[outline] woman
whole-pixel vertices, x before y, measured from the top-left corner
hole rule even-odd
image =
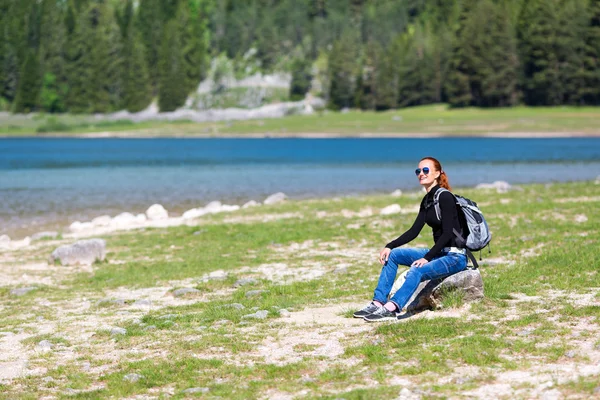
[[[463,233],[461,226],[467,226],[463,216],[458,212],[454,197],[450,192],[444,191],[439,195],[439,204],[441,211],[441,221],[437,218],[433,204],[436,191],[442,188],[451,190],[447,177],[438,160],[432,157],[426,157],[421,160],[415,172],[420,183],[427,192],[422,201],[416,220],[410,229],[396,239],[386,245],[379,255],[379,261],[383,266],[372,302],[364,308],[354,313],[354,317],[362,318],[370,322],[397,319],[397,314],[405,307],[421,281],[446,277],[466,269],[467,265],[466,251],[457,245],[454,230]],[[421,248],[399,248],[418,236],[425,224],[429,225],[433,232],[434,245],[431,249]],[[398,265],[410,266],[405,281],[398,291],[388,300],[388,297],[397,273]]]

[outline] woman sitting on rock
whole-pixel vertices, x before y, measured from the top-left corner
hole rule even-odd
[[[372,302],[364,308],[354,313],[354,317],[362,318],[370,322],[396,319],[398,314],[405,306],[422,281],[443,278],[464,270],[467,266],[466,250],[457,246],[454,230],[463,233],[461,226],[467,226],[463,215],[458,213],[454,196],[449,192],[442,192],[439,197],[439,204],[441,211],[441,221],[437,218],[434,205],[435,192],[441,188],[451,190],[447,177],[438,160],[429,156],[421,160],[415,172],[420,183],[427,192],[420,205],[419,212],[411,228],[396,239],[386,245],[379,255],[379,261],[383,266]],[[399,248],[403,245],[412,241],[418,236],[425,224],[429,225],[433,232],[434,245],[431,249],[423,248]],[[397,275],[398,265],[410,266],[405,281],[397,292],[388,300],[389,295]]]

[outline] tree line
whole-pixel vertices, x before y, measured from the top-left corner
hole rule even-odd
[[[311,89],[326,98],[331,108],[353,107],[378,110],[442,102],[458,107],[496,107],[518,105],[600,105],[600,0],[135,0],[0,0],[0,107],[17,112],[38,111],[91,113],[126,109],[139,112],[156,99],[161,110],[168,111],[181,107],[207,73],[211,60],[222,54],[240,62],[251,53],[263,72],[287,71],[292,73],[290,97],[301,98]]]

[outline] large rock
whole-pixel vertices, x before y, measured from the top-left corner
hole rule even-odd
[[[159,204],[155,204],[151,206],[150,206],[146,212],[146,214],[149,220],[159,220],[168,219],[168,214],[167,210],[161,205]]]
[[[470,302],[480,299],[484,297],[484,287],[480,272],[476,269],[469,269],[442,279],[426,281],[421,282],[414,294],[409,300],[405,308],[410,312],[418,312],[427,309],[436,309],[441,308],[445,295],[458,290],[463,293],[463,301]],[[405,279],[408,269],[399,275],[392,289],[390,296],[401,286]]]
[[[105,259],[106,247],[106,242],[102,239],[90,239],[88,240],[82,240],[69,245],[64,245],[59,247],[53,251],[48,262],[53,263],[58,261],[63,265],[92,265],[96,260],[101,261]]]

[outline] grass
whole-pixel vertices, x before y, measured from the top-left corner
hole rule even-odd
[[[597,250],[600,237],[600,185],[586,182],[548,185],[529,185],[507,193],[466,189],[456,191],[479,202],[493,231],[492,254],[484,253],[481,268],[486,296],[481,302],[467,304],[457,292],[446,295],[443,310],[415,316],[400,323],[368,324],[352,319],[352,304],[361,304],[370,297],[380,269],[374,258],[382,244],[413,224],[413,215],[379,216],[377,210],[395,202],[407,209],[419,201],[417,197],[368,196],[299,201],[238,211],[236,222],[225,222],[226,214],[214,214],[198,220],[200,225],[117,233],[107,236],[109,261],[94,265],[93,273],[72,271],[56,276],[56,281],[22,297],[11,296],[8,288],[0,289],[0,331],[22,335],[20,355],[26,355],[30,368],[42,372],[0,383],[0,398],[53,398],[216,397],[239,399],[292,395],[303,398],[374,399],[398,395],[403,386],[425,398],[460,398],[470,391],[502,381],[511,372],[561,371],[560,365],[594,366],[600,352],[600,319]],[[556,388],[576,398],[587,398],[596,391],[598,375],[573,380],[568,373]],[[19,255],[23,263],[41,258],[57,244],[40,241],[37,248]],[[295,325],[293,320],[306,309],[317,310],[332,306],[332,312]],[[526,398],[536,393],[536,382],[507,382]],[[201,292],[175,299],[173,290],[188,286]],[[53,350],[40,354],[34,349],[42,339],[54,343]],[[356,213],[369,207],[375,212],[370,216],[345,217],[341,209]],[[431,232],[425,231],[414,242],[428,244]],[[135,300],[152,298],[151,305],[135,308]],[[247,318],[260,309],[268,311],[265,319]],[[209,279],[210,272],[224,270],[224,279]],[[111,335],[110,327],[126,328],[125,335]],[[247,286],[234,285],[240,278],[254,278]],[[185,394],[188,388],[204,388],[206,393]],[[140,374],[138,382],[123,380],[129,374]],[[292,317],[285,317],[282,308],[292,312]],[[286,217],[261,219],[265,215]]]
[[[304,134],[325,134],[351,136],[362,134],[381,135],[457,135],[466,136],[492,132],[496,133],[551,132],[558,133],[596,135],[600,134],[597,122],[600,118],[600,109],[592,107],[518,107],[499,109],[450,109],[446,105],[440,104],[380,112],[354,110],[347,113],[325,111],[306,116],[292,115],[285,118],[197,123],[186,121],[152,121],[133,123],[129,120],[108,121],[85,115],[52,115],[34,114],[33,118],[21,115],[12,115],[0,118],[0,135],[11,136],[29,136],[37,134],[57,133],[65,135],[75,135],[96,132],[124,133],[135,136],[189,136],[258,135],[281,136]]]

